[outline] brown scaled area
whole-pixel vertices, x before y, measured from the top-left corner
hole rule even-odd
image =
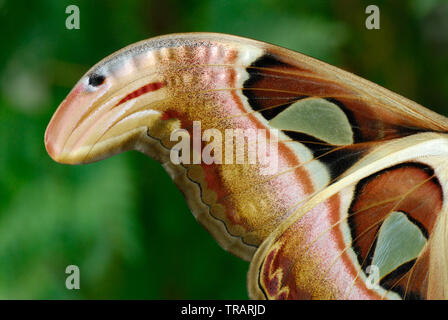
[[[357,196],[351,208],[350,213],[353,230],[353,241],[359,252],[363,261],[365,261],[369,252],[372,253],[372,246],[382,222],[386,219],[388,214],[394,211],[400,211],[406,213],[411,220],[418,225],[426,235],[431,234],[434,224],[441,209],[442,203],[442,192],[437,179],[432,177],[432,173],[423,167],[410,164],[404,166],[386,170],[375,175],[363,181],[358,189]]]

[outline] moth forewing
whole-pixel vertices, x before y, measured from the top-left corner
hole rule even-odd
[[[192,33],[162,36],[133,44],[104,59],[89,70],[59,107],[46,130],[45,142],[49,155],[57,161],[72,164],[96,161],[130,149],[136,149],[159,161],[182,191],[195,217],[204,225],[223,248],[246,260],[253,258],[248,275],[248,287],[251,298],[303,299],[308,298],[373,299],[407,297],[406,292],[395,290],[393,282],[404,276],[412,285],[400,282],[400,286],[423,298],[447,297],[447,275],[446,184],[448,179],[444,162],[448,154],[448,119],[369,81],[297,52],[246,38],[214,33]],[[213,163],[176,164],[170,161],[170,133],[177,128],[191,134],[194,121],[200,121],[202,130],[265,130],[268,141],[278,131],[278,149],[264,152],[277,155],[276,172],[265,173],[262,165]],[[383,229],[381,244],[399,220],[405,224],[404,234],[428,236],[428,242],[412,266],[413,251],[397,260],[407,268],[418,267],[418,273],[424,276],[429,272],[428,280],[417,279],[387,261],[380,288],[369,288],[364,261],[370,261],[381,224],[396,212]],[[391,207],[371,211],[371,204],[377,204],[392,202]],[[397,193],[400,201],[388,201],[386,192]],[[385,256],[385,248],[380,247],[375,261]],[[414,180],[422,189],[412,194]],[[421,200],[424,211],[417,204]]]

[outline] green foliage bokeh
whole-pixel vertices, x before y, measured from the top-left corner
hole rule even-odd
[[[106,1],[2,0],[0,4],[0,143],[0,299],[246,299],[246,273],[249,265],[221,249],[205,230],[194,220],[182,196],[159,164],[136,152],[128,152],[97,163],[84,166],[66,166],[54,163],[46,153],[43,142],[45,128],[53,112],[79,78],[95,63],[107,55],[131,43],[158,35],[175,32],[204,31],[231,33],[281,45],[326,61],[369,79],[443,114],[448,115],[448,7],[445,1],[429,0],[375,2],[381,9],[381,30],[366,30],[365,25],[367,2],[355,0],[332,1],[226,0],[152,0]],[[65,267],[72,264],[79,265],[81,272],[81,290],[65,289]],[[68,30],[65,26],[65,8],[73,3],[80,8],[81,21],[80,30]]]

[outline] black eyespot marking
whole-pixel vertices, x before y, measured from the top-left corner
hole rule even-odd
[[[90,86],[96,87],[104,83],[105,77],[105,76],[98,74],[92,74],[89,76],[89,80],[88,82]]]

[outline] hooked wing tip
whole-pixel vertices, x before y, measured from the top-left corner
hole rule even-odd
[[[83,89],[82,85],[77,85],[61,103],[51,119],[46,129],[44,137],[44,142],[46,150],[50,157],[56,162],[66,164],[77,164],[81,162],[80,151],[71,144],[67,143],[72,134],[77,126],[77,123],[84,110],[82,106],[86,104],[79,100]]]
[[[45,138],[44,141],[46,150],[49,156],[55,161],[59,163],[67,164],[71,163],[65,159],[62,155],[61,151],[62,147],[61,145],[57,143],[57,139],[55,139],[55,137],[52,133],[52,123],[50,123],[46,130],[45,134]]]

